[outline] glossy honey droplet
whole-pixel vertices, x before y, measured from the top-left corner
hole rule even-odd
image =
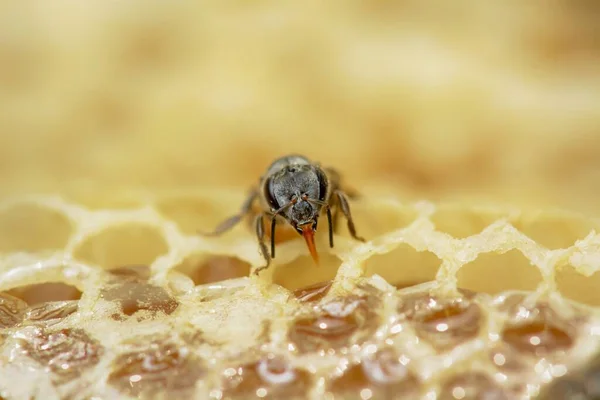
[[[150,267],[146,265],[126,265],[120,267],[114,268],[109,270],[109,273],[115,277],[120,278],[126,280],[135,280],[146,281],[150,278],[151,274]]]
[[[466,296],[457,298],[440,298],[424,293],[402,297],[399,309],[400,315],[404,317],[413,323],[418,335],[426,340],[441,352],[449,349],[472,338],[478,334],[482,321],[482,313],[480,308],[473,300]]]
[[[136,281],[128,281],[110,286],[102,291],[101,295],[104,300],[117,302],[120,306],[122,313],[127,316],[131,316],[139,311],[149,311],[153,314],[158,312],[162,312],[168,315],[174,312],[177,308],[179,304],[165,289],[148,283]]]
[[[360,344],[372,335],[378,326],[378,319],[373,299],[362,297],[351,296],[344,298],[339,298],[321,306],[315,315],[296,319],[290,329],[289,334],[290,341],[301,353],[319,351],[337,350],[355,344]]]
[[[111,367],[112,371],[108,378],[108,383],[122,392],[131,396],[143,396],[147,397],[163,391],[173,395],[177,393],[182,396],[192,389],[197,381],[206,373],[202,362],[194,356],[186,346],[158,339],[149,343],[141,344],[142,349],[125,353],[118,356]]]
[[[495,368],[505,374],[518,374],[529,368],[519,351],[506,344],[503,343],[489,350],[489,360],[494,364]]]
[[[408,368],[410,361],[406,356],[398,353],[393,348],[386,348],[362,359],[360,363],[351,366],[344,372],[342,376],[336,379],[329,385],[328,390],[337,399],[358,399],[362,400],[375,399],[393,399],[412,398],[418,395],[419,387],[418,381]]]
[[[483,372],[469,372],[453,377],[444,384],[440,393],[439,400],[510,400],[512,397]]]
[[[18,298],[5,293],[0,292],[0,329],[5,328],[10,328],[20,323],[23,317],[24,311],[28,307],[27,303],[22,300]]]
[[[326,296],[330,289],[332,284],[332,280],[327,280],[329,281],[319,282],[313,285],[294,290],[294,296],[301,302],[318,302]]]
[[[520,307],[516,312],[517,317],[513,317],[514,321],[506,323],[502,332],[502,339],[515,350],[540,357],[545,356],[551,353],[568,349],[573,345],[574,341],[575,332],[577,328],[574,323],[562,320],[547,304],[539,304],[533,308]],[[519,319],[518,316],[524,316]]]
[[[45,321],[51,321],[58,322],[77,311],[80,302],[76,300],[70,301],[62,301],[42,303],[31,307],[25,312],[25,320],[32,322]]]
[[[104,351],[103,347],[96,340],[92,338],[84,331],[80,329],[64,329],[55,331],[51,331],[41,328],[35,331],[32,337],[26,340],[22,339],[23,348],[28,356],[47,368],[58,377],[58,380],[69,380],[77,377],[85,370],[97,364]]]
[[[252,398],[273,399],[302,399],[306,397],[311,384],[310,375],[307,371],[295,369],[284,357],[271,355],[264,357],[257,361],[238,366],[234,366],[226,369],[223,374],[223,398],[240,399]]]

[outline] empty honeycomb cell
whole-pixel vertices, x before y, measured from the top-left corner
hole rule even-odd
[[[273,275],[273,282],[292,291],[301,288],[305,287],[328,280],[332,280],[336,275],[341,262],[337,257],[329,254],[321,254],[319,265],[315,264],[311,257],[307,256],[302,256],[288,264],[278,265],[269,268],[275,268]]]
[[[182,196],[165,199],[161,199],[156,202],[156,207],[159,213],[169,220],[175,222],[183,233],[193,235],[199,232],[211,232],[223,220],[238,212],[238,208],[230,209],[232,201],[222,202],[210,201],[201,197]],[[241,221],[240,225],[243,226],[249,221]]]
[[[158,312],[162,312],[168,315],[174,312],[178,308],[179,304],[164,288],[143,282],[139,281],[126,281],[114,284],[102,289],[101,296],[104,300],[118,303],[123,314],[127,316],[131,316],[140,311],[149,311],[153,316]]]
[[[125,265],[149,265],[159,256],[165,254],[168,250],[167,244],[157,229],[149,226],[138,224],[129,224],[120,226],[111,227],[93,236],[89,237],[75,249],[74,256],[82,261],[95,264],[107,269]]]
[[[555,280],[560,293],[567,298],[581,303],[593,306],[599,306],[600,304],[600,280],[600,272],[596,272],[588,277],[578,273],[576,269],[570,265],[559,267],[555,274]]]
[[[66,246],[72,231],[71,223],[67,217],[56,211],[33,204],[20,204],[4,210],[0,212],[0,252],[14,252],[25,251],[32,252],[62,249]]]
[[[148,398],[155,397],[157,393],[166,392],[171,396],[183,396],[190,393],[196,383],[206,372],[202,362],[185,346],[158,338],[147,343],[137,344],[138,349],[120,354],[113,362],[108,379],[108,383],[123,393],[130,396]]]
[[[463,208],[455,207],[439,207],[430,219],[434,224],[437,231],[443,232],[459,239],[465,238],[479,233],[494,222],[501,218],[501,214],[492,211],[486,212],[483,211],[479,212]]]
[[[509,400],[514,397],[500,387],[484,372],[477,372],[475,371],[458,375],[449,379],[443,386],[439,398],[441,400],[482,400],[486,399],[493,400]]]
[[[235,257],[225,256],[197,255],[193,255],[188,257],[174,269],[186,275],[192,279],[195,285],[200,285],[249,276],[251,267],[249,263],[243,261]]]
[[[458,286],[476,292],[481,292],[493,294],[508,290],[535,290],[542,279],[540,271],[533,265],[529,261],[522,253],[517,250],[512,250],[506,253],[484,253],[479,255],[477,259],[461,267],[457,274]]]
[[[287,222],[278,220],[276,225],[275,236],[275,243],[279,244],[294,240],[302,240],[300,234]],[[327,225],[325,225],[320,221],[318,228],[315,234],[315,239],[318,243],[320,240],[324,244],[328,235]],[[269,241],[271,236],[271,226],[269,218],[263,218],[263,224],[266,241]],[[254,234],[254,230],[251,230],[252,234]]]
[[[55,379],[59,381],[69,380],[78,377],[85,370],[92,367],[98,363],[105,350],[96,340],[92,338],[82,329],[73,329],[49,330],[42,328],[35,331],[32,336],[25,339],[21,339],[23,348],[28,356],[36,361],[56,375]]]
[[[570,215],[564,215],[549,213],[537,215],[534,218],[524,218],[513,222],[514,226],[533,240],[549,249],[567,248],[573,245],[576,241],[585,237],[594,229],[598,229],[598,226],[591,221],[583,218]]]
[[[350,205],[353,218],[358,235],[363,237],[367,240],[371,240],[376,237],[389,232],[406,227],[412,223],[416,218],[417,214],[414,210],[407,208],[401,208],[391,204],[384,204],[372,205],[366,200],[361,200],[351,201]],[[347,237],[351,237],[350,236],[347,226],[347,220],[340,211],[335,219],[336,234]],[[320,229],[324,230],[325,217],[323,215],[320,222]]]
[[[418,335],[428,341],[435,348],[441,351],[448,350],[475,337],[479,332],[484,317],[481,309],[472,299],[472,293],[466,296],[454,298],[441,298],[433,296],[426,292],[401,296],[398,309],[399,313],[413,324]]]
[[[35,284],[14,288],[8,291],[8,293],[21,299],[31,306],[49,302],[77,300],[81,299],[82,292],[75,287],[61,282],[49,282],[47,283]]]
[[[276,219],[275,236],[275,243],[279,244],[294,240],[302,240],[301,236],[291,224],[282,219]],[[315,234],[315,239],[318,243],[320,241],[324,243],[328,240],[328,227],[326,224],[326,220],[322,218],[319,222],[318,228]],[[256,217],[257,213],[253,213],[246,219],[246,229],[243,234],[247,235],[251,235],[254,240],[256,236],[255,235],[254,218]],[[268,244],[270,242],[271,234],[271,220],[266,216],[262,221],[265,234],[265,239]]]
[[[27,303],[20,299],[3,292],[0,292],[0,329],[5,328],[9,328],[14,326],[21,322],[24,312],[27,307]]]
[[[239,365],[233,365],[223,371],[223,397],[229,399],[263,398],[268,399],[307,399],[307,393],[311,386],[311,377],[308,372],[294,367],[283,356],[267,355],[257,361]]]
[[[419,252],[409,245],[401,244],[394,250],[386,254],[374,256],[369,259],[365,262],[365,272],[366,276],[379,275],[384,278],[387,282],[399,288],[401,288],[434,280],[441,263],[440,259],[434,254],[428,251]]]
[[[394,348],[384,348],[362,359],[359,364],[352,365],[339,377],[333,380],[328,386],[327,391],[334,395],[334,399],[354,399],[358,400],[375,399],[417,398],[420,388],[419,381],[409,370],[410,359],[406,355],[400,354]]]
[[[372,333],[378,328],[379,318],[376,310],[379,305],[379,300],[368,297],[349,296],[342,298],[338,298],[320,306],[313,314],[299,317],[295,319],[288,333],[289,339],[295,348],[301,353],[321,351],[337,350],[348,347],[354,344],[361,344],[371,337]]]

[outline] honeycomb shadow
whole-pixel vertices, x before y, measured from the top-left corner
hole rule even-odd
[[[311,286],[316,284],[334,279],[341,264],[341,260],[330,254],[322,254],[320,257],[320,262],[317,267],[310,256],[302,256],[289,263],[275,266],[273,274],[273,282],[291,291]]]

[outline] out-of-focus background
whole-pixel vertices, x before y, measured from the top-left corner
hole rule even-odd
[[[408,199],[433,199],[477,197],[500,201],[564,207],[600,215],[600,2],[595,0],[511,1],[371,1],[241,2],[24,0],[0,2],[0,190],[5,194],[78,190],[98,195],[135,187],[157,190],[179,187],[223,186],[245,188],[251,185],[274,157],[298,151],[340,169],[354,187],[382,186]]]

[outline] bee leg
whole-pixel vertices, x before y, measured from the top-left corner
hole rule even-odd
[[[255,223],[256,235],[258,240],[260,253],[266,261],[266,265],[259,267],[255,269],[254,274],[258,275],[259,272],[269,267],[271,261],[271,257],[269,254],[268,249],[264,241],[265,231],[264,233],[263,216],[263,212],[255,217]]]
[[[336,169],[328,166],[325,170],[335,191],[336,188],[342,187],[342,177],[340,173]],[[359,192],[344,185],[344,192],[347,197],[352,200],[359,198],[360,196]]]
[[[332,223],[332,215],[331,210],[329,206],[328,205],[326,211],[327,215],[328,223],[329,236],[330,248],[334,248],[334,238],[333,240],[334,227]]]
[[[217,226],[214,231],[206,233],[200,233],[204,236],[218,236],[228,231],[238,224],[242,219],[250,210],[254,201],[255,201],[258,195],[258,193],[254,188],[249,195],[242,205],[239,213],[226,219],[222,223]]]
[[[333,230],[336,234],[338,232],[339,226],[339,206],[336,205],[334,209],[332,219]]]
[[[356,240],[363,242],[365,242],[364,238],[357,236],[355,226],[352,217],[348,201],[346,196],[344,192],[338,189],[335,193],[338,199],[341,210],[346,218],[347,220],[348,229],[352,237]]]
[[[353,189],[346,187],[345,186],[344,192],[348,199],[355,200],[360,198],[361,196],[359,192]]]
[[[270,234],[271,244],[271,258],[275,258],[275,237],[276,219],[276,215],[274,215],[271,220],[271,230]]]

